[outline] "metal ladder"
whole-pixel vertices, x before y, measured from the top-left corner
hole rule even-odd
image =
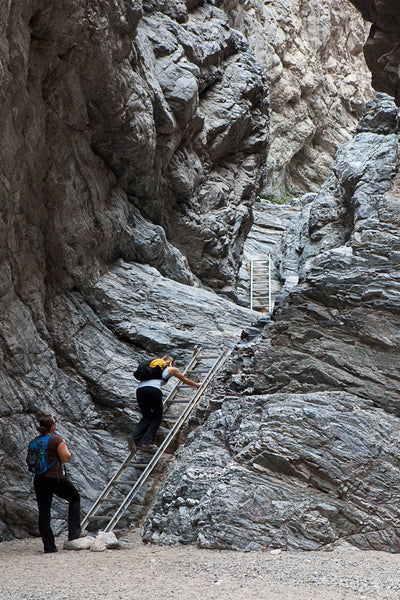
[[[271,313],[272,309],[271,284],[271,258],[269,253],[267,257],[252,257],[250,264],[250,309]]]
[[[201,384],[189,399],[179,399],[178,394],[183,384],[178,380],[173,387],[163,402],[164,407],[176,403],[184,403],[185,406],[159,447],[148,463],[137,463],[131,461],[137,452],[131,452],[122,463],[85,516],[81,524],[83,530],[91,520],[96,519],[109,522],[101,529],[107,533],[113,530],[152,473],[177,433],[179,432],[229,353],[229,349],[223,346],[217,357],[211,357],[212,363]],[[185,374],[193,370],[200,360],[203,354],[203,348],[196,347],[191,359],[183,372]],[[119,485],[125,486],[130,485],[130,489],[123,499],[106,499],[110,492]],[[144,469],[136,481],[120,480],[121,476],[129,467]],[[117,510],[109,517],[104,515],[98,516],[97,511],[107,502],[119,504]]]

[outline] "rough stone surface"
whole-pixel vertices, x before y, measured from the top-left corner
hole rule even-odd
[[[244,306],[250,307],[251,279],[251,259],[259,259],[270,262],[269,266],[271,270],[271,307],[273,307],[276,298],[282,288],[282,282],[288,280],[288,274],[283,278],[279,268],[282,252],[281,248],[283,235],[287,238],[286,230],[291,226],[295,227],[299,216],[301,204],[300,199],[293,199],[290,203],[282,205],[272,203],[266,200],[260,200],[254,204],[253,209],[254,221],[251,229],[246,239],[243,250],[243,260],[239,271],[238,294],[238,303]],[[265,311],[265,305],[269,306],[269,300],[267,296],[269,292],[269,274],[266,266],[262,269],[261,276],[256,278],[256,284],[267,291],[262,295],[260,301],[255,303],[254,309]],[[297,277],[298,266],[296,260],[295,271]]]
[[[350,406],[365,431],[371,431],[374,416],[379,424],[377,436],[395,442],[398,405],[398,326],[397,322],[398,176],[391,180],[398,140],[387,99],[382,122],[372,109],[355,139],[339,153],[330,184],[312,198],[301,200],[302,218],[285,240],[279,268],[287,292],[271,324],[267,318],[252,325],[256,314],[225,299],[235,296],[244,239],[252,224],[251,208],[261,187],[266,158],[269,119],[266,76],[244,36],[232,28],[225,12],[212,3],[111,0],[57,0],[5,0],[0,3],[0,317],[0,538],[36,533],[37,507],[24,461],[27,442],[34,435],[37,416],[49,412],[57,416],[59,431],[73,451],[69,474],[81,492],[83,509],[88,508],[126,453],[125,434],[138,417],[131,403],[135,390],[131,374],[140,357],[173,349],[183,365],[196,343],[234,346],[243,328],[247,331],[228,371],[207,400],[216,410],[261,404],[257,414],[269,416],[271,394],[284,406],[320,416],[320,432],[330,418],[329,405],[335,401],[345,417],[335,426],[350,438],[343,447],[330,437],[330,454],[317,453],[313,470],[318,486],[288,474],[284,463],[285,492],[275,492],[296,505],[300,493],[309,490],[301,510],[294,515],[285,547],[319,547],[347,535],[360,547],[397,548],[397,455],[386,448],[376,458],[367,439],[365,480],[376,490],[339,498],[342,481],[336,462],[349,452],[347,472],[358,482],[360,464],[352,455],[357,434]],[[213,520],[212,514],[222,514],[238,528],[249,523],[232,518],[238,501],[229,498],[229,477],[203,512],[209,520],[201,532],[201,545],[234,547],[235,530]],[[231,460],[232,441],[216,452],[213,418],[205,402],[197,417],[207,433],[193,436],[209,454],[211,466]],[[320,444],[307,427],[307,446],[293,448],[290,430],[285,430],[281,453],[298,461],[299,471],[308,475],[300,460]],[[192,535],[190,480],[175,501],[185,523],[185,536]],[[178,540],[181,532],[168,529],[176,514],[173,505],[163,516],[163,541]],[[65,527],[65,503],[54,501],[53,524],[56,534]],[[246,474],[237,485],[253,485],[251,459],[237,467]],[[159,536],[157,501],[145,534]],[[257,526],[256,507],[250,536],[254,547],[263,546]],[[332,462],[336,465],[328,492],[320,489]],[[332,494],[327,510],[320,509],[320,494]],[[383,471],[394,477],[391,487],[376,474]],[[362,530],[350,525],[360,514],[366,523]],[[244,549],[253,547],[242,532],[237,540]],[[244,410],[237,422],[245,431],[247,414]],[[279,461],[271,460],[273,474],[279,473]],[[300,283],[287,294],[297,276]]]
[[[334,545],[340,540],[368,549],[388,547],[397,552],[400,547],[398,529],[400,488],[398,476],[400,427],[399,420],[381,411],[371,411],[369,403],[345,392],[317,392],[312,394],[296,394],[280,393],[263,396],[254,395],[224,400],[220,409],[215,411],[204,426],[197,429],[173,466],[145,525],[144,540],[159,543],[197,543],[200,547],[251,550],[278,548],[285,550],[313,550]]]
[[[271,117],[271,141],[267,163],[267,175],[262,195],[266,198],[280,199],[312,191],[316,192],[329,174],[336,150],[352,136],[365,102],[373,96],[370,84],[370,78],[362,50],[369,27],[346,0],[282,0],[271,2],[225,0],[225,6],[232,23],[246,35],[259,61],[264,67],[270,91]]]
[[[366,20],[372,23],[364,49],[366,61],[372,73],[372,84],[375,89],[389,94],[395,98],[398,106],[400,102],[400,78],[399,74],[400,54],[399,44],[400,32],[400,14],[397,0],[350,0]]]
[[[290,550],[328,548],[346,541],[362,549],[378,548],[398,553],[400,546],[400,463],[399,446],[400,424],[399,216],[398,135],[392,118],[397,109],[387,96],[380,96],[369,104],[354,139],[339,149],[330,178],[311,202],[306,202],[299,225],[297,244],[299,281],[279,302],[269,323],[261,321],[244,335],[227,370],[209,397],[209,406],[198,412],[199,429],[194,431],[166,479],[144,525],[144,539],[161,543],[196,543],[204,547],[247,549],[281,548]],[[296,237],[290,231],[290,247]]]
[[[43,272],[48,272],[47,281],[61,288],[86,287],[117,257],[154,265],[165,275],[192,284],[197,277],[213,287],[234,289],[236,265],[249,224],[251,204],[258,190],[263,169],[268,128],[267,91],[262,71],[243,37],[229,27],[225,13],[210,4],[202,5],[181,24],[159,11],[141,18],[142,10],[139,3],[90,1],[86,9],[82,3],[61,1],[49,7],[45,1],[2,3],[2,38],[1,69],[2,101],[1,196],[13,200],[2,207],[3,237],[7,231],[6,259],[12,256],[18,270],[29,269],[32,281],[20,283],[31,305],[37,306],[43,293]]]
[[[242,244],[251,222],[250,209],[260,186],[268,136],[268,101],[264,76],[243,36],[229,26],[226,14],[210,2],[188,9],[184,3],[146,3],[124,0],[58,0],[6,0],[0,3],[0,208],[0,489],[0,537],[36,530],[36,510],[30,478],[24,464],[26,443],[34,435],[37,416],[45,412],[57,414],[60,432],[73,448],[72,475],[82,492],[84,508],[93,499],[126,451],[121,436],[138,415],[128,406],[135,392],[131,374],[138,357],[177,344],[178,356],[182,361],[205,336],[206,327],[217,334],[218,342],[235,337],[251,317],[203,289],[212,286],[234,297]],[[100,292],[101,277],[120,261],[131,268],[129,278],[122,268],[122,281],[135,284],[135,295],[127,290],[123,311],[129,311],[129,323],[116,323],[124,317],[97,315],[90,304]],[[173,317],[177,289],[190,305],[167,328],[151,322],[155,311],[163,324]],[[167,278],[162,315],[153,300],[157,278]],[[55,530],[63,526],[63,504],[55,502]],[[202,312],[198,335],[193,324]],[[149,271],[139,265],[152,265]]]
[[[10,389],[9,398],[3,398],[0,424],[3,456],[2,464],[3,492],[1,500],[3,518],[2,535],[36,532],[36,512],[33,491],[24,463],[27,439],[35,433],[35,414],[50,412],[57,415],[58,431],[67,441],[74,455],[67,472],[81,492],[83,511],[88,509],[126,454],[126,434],[138,420],[139,413],[134,400],[137,383],[132,374],[139,360],[171,350],[182,368],[188,363],[196,344],[212,350],[219,348],[224,344],[232,347],[240,335],[242,328],[257,320],[258,314],[239,306],[209,291],[179,283],[163,277],[152,267],[121,262],[101,278],[86,296],[74,291],[56,296],[47,305],[47,328],[52,340],[52,349],[45,348],[28,366],[36,388],[22,377],[18,387],[10,376],[3,380],[2,390]],[[65,505],[55,501],[55,532],[64,529]],[[41,389],[39,405],[36,389]]]

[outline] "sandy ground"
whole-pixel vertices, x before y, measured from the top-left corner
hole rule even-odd
[[[245,553],[199,549],[193,546],[163,547],[142,544],[138,530],[123,536],[132,546],[128,548],[100,552],[63,550],[54,554],[43,554],[41,540],[35,539],[0,543],[0,600],[254,600],[373,600],[400,599],[400,555],[377,552],[364,552],[353,549],[337,550],[330,552],[292,553],[288,552],[255,552]],[[62,546],[60,539],[56,545]]]

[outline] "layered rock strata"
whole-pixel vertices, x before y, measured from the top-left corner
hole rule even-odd
[[[196,543],[204,547],[250,550],[272,548],[311,550],[349,543],[363,549],[400,551],[400,410],[399,229],[397,108],[389,97],[381,96],[368,106],[354,138],[342,147],[336,157],[332,174],[311,203],[305,205],[296,246],[292,231],[289,260],[293,268],[293,251],[297,252],[299,282],[281,301],[270,322],[250,329],[234,352],[229,369],[211,394],[209,408],[198,414],[199,427],[192,435],[167,477],[144,526],[144,540],[165,543]]]
[[[347,0],[313,0],[306,2],[299,0],[269,2],[226,0],[224,5],[232,23],[246,35],[259,61],[264,67],[270,91],[271,115],[271,142],[267,164],[267,175],[262,196],[276,200],[311,191],[317,191],[331,170],[334,156],[338,148],[352,137],[365,102],[373,96],[370,84],[370,74],[366,65],[362,50],[369,28],[357,11],[352,8]]]
[[[232,347],[240,335],[243,326],[248,326],[257,319],[257,314],[203,289],[175,282],[160,275],[156,269],[142,265],[129,264],[122,261],[101,278],[85,297],[75,291],[53,297],[47,307],[47,326],[52,342],[51,350],[43,343],[31,349],[37,353],[28,365],[30,374],[11,380],[2,380],[3,401],[1,411],[0,431],[3,451],[1,477],[2,485],[0,534],[4,536],[36,531],[37,511],[31,481],[24,464],[28,436],[34,436],[36,415],[49,412],[57,415],[58,431],[67,441],[73,453],[71,464],[67,468],[69,475],[82,493],[82,511],[87,510],[127,454],[126,435],[140,417],[134,400],[137,383],[132,374],[139,360],[168,351],[173,351],[180,369],[187,365],[196,344],[215,351],[223,345]],[[54,531],[59,531],[65,527],[65,507],[55,502]],[[20,339],[10,333],[10,337],[16,345]],[[34,331],[32,324],[29,333]]]
[[[293,198],[290,203],[281,205],[263,200],[256,202],[253,207],[253,224],[246,239],[243,250],[243,260],[240,268],[237,295],[239,304],[250,307],[250,296],[252,291],[251,278],[252,260],[265,262],[265,267],[261,269],[261,277],[252,277],[259,288],[259,301],[254,303],[255,309],[264,312],[269,309],[269,286],[271,290],[271,309],[282,288],[282,281],[289,282],[289,276],[287,272],[283,277],[279,267],[282,253],[281,247],[283,235],[291,225],[295,226],[299,217],[301,203],[306,201]],[[297,282],[297,261],[295,261],[294,269]],[[311,198],[314,194],[311,194],[305,198]]]
[[[196,343],[220,343],[233,344],[243,326],[248,328],[256,315],[206,290],[211,287],[234,298],[243,241],[251,225],[251,207],[261,186],[268,140],[268,109],[266,77],[243,35],[231,28],[227,15],[212,3],[153,2],[60,0],[49,4],[44,0],[6,0],[0,3],[0,123],[2,143],[0,147],[0,438],[0,537],[36,532],[37,513],[31,482],[24,465],[27,440],[34,435],[37,415],[47,412],[57,415],[60,432],[73,450],[72,477],[82,494],[83,509],[88,507],[126,452],[124,436],[138,416],[131,404],[135,389],[131,373],[139,358],[175,347],[179,363],[183,365]],[[65,506],[54,502],[55,532],[65,525]],[[298,259],[287,256],[281,271],[285,280]],[[245,349],[241,358],[250,368],[243,371],[243,381],[254,372]],[[231,379],[239,385],[242,375]],[[260,336],[261,326],[252,333]]]
[[[265,158],[268,122],[266,90],[263,74],[243,36],[229,27],[225,13],[208,4],[176,19],[150,7],[143,17],[140,3],[92,2],[85,8],[81,3],[61,2],[55,4],[22,1],[2,3],[2,102],[1,195],[10,200],[8,213],[2,208],[4,257],[29,266],[30,273],[48,271],[47,280],[59,287],[87,286],[117,257],[155,265],[164,275],[192,284],[198,276],[207,285],[234,287],[235,270],[244,236],[250,226],[250,206],[256,194]],[[30,283],[31,295],[40,286]]]
[[[209,2],[189,8],[183,3],[146,3],[124,0],[58,0],[7,0],[0,3],[0,250],[0,433],[1,437],[0,500],[1,535],[33,531],[36,521],[30,478],[24,466],[27,439],[35,434],[36,417],[46,411],[57,415],[61,433],[69,441],[77,461],[72,467],[86,503],[93,498],[123,453],[124,441],[114,442],[135,416],[123,413],[134,395],[131,371],[139,356],[175,345],[182,360],[205,335],[192,328],[199,310],[205,313],[200,321],[222,341],[225,329],[239,335],[233,312],[246,323],[248,318],[203,289],[212,286],[234,296],[238,263],[245,234],[251,225],[251,206],[260,185],[268,137],[267,88],[262,70],[242,35],[230,27],[225,13]],[[87,303],[95,296],[91,286],[121,260],[132,268],[127,285],[132,285],[122,311],[132,303],[142,308],[130,311],[131,322],[112,327],[98,306],[94,309]],[[156,329],[149,324],[158,310],[152,297],[157,276],[166,277],[171,284],[163,289],[169,297]],[[188,298],[199,303],[174,316],[182,321],[166,327],[184,284],[191,285]],[[140,269],[139,263],[153,266],[149,271]],[[114,279],[126,276],[112,271]]]

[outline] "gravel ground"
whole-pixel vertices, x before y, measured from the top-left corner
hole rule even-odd
[[[123,537],[131,544],[130,548],[100,552],[62,550],[55,554],[43,554],[41,540],[35,539],[0,543],[0,600],[244,600],[320,600],[383,600],[400,598],[400,555],[351,549],[335,550],[330,552],[291,553],[278,551],[241,553],[228,551],[204,550],[191,546],[172,547],[144,545],[137,530]],[[56,545],[62,546],[60,539]]]

